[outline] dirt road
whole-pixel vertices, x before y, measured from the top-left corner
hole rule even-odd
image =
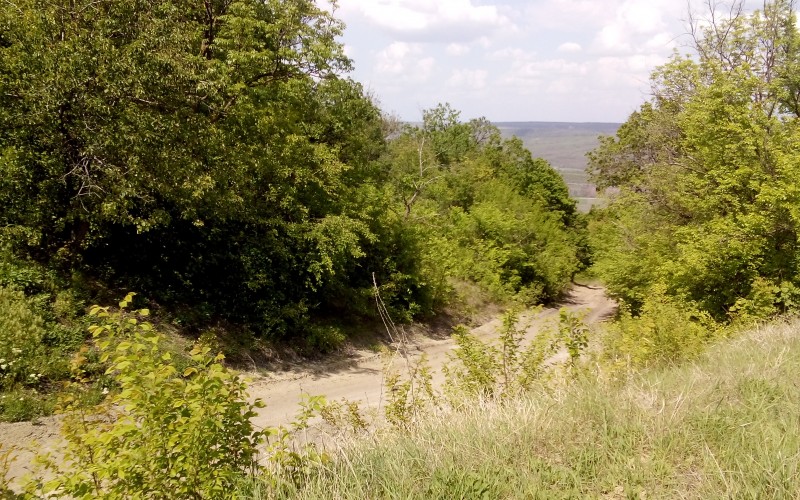
[[[383,382],[384,356],[370,351],[355,352],[352,361],[345,366],[322,371],[318,369],[311,371],[297,370],[256,380],[250,386],[250,397],[263,399],[266,406],[252,422],[259,427],[280,425],[290,422],[297,412],[299,402],[304,394],[325,396],[328,401],[345,399],[373,407],[383,404]],[[576,285],[571,290],[563,305],[570,311],[586,313],[584,320],[587,324],[597,323],[609,317],[615,313],[616,304],[605,296],[605,289]],[[448,354],[456,345],[451,338],[436,340],[425,338],[413,338],[408,341],[407,351],[412,362],[425,353],[434,375],[434,384],[443,380],[441,369],[448,359]],[[558,316],[558,308],[549,308],[539,312],[522,314],[520,318],[520,326],[525,328],[527,340],[534,336],[542,327]],[[496,338],[503,321],[497,318],[472,330],[482,341]],[[394,368],[402,371],[406,361],[400,356],[394,356]],[[557,354],[555,361],[566,359],[566,352]]]
[[[361,402],[369,406],[376,407],[382,403],[383,373],[383,358],[381,354],[370,351],[356,351],[346,363],[341,362],[317,365],[312,369],[299,368],[276,374],[264,376],[254,376],[250,388],[251,399],[260,398],[267,404],[253,420],[254,425],[261,427],[272,427],[292,421],[303,394],[323,395],[330,401],[345,399]],[[10,447],[27,448],[35,445],[37,451],[55,447],[58,439],[58,417],[48,417],[36,423],[27,422],[10,424],[0,424],[0,450]],[[616,307],[615,303],[606,297],[603,289],[576,285],[571,290],[563,306],[573,311],[585,312],[584,322],[592,325],[613,315]],[[407,351],[412,360],[425,353],[434,374],[434,383],[442,380],[441,369],[455,345],[452,339],[408,338]],[[534,337],[543,325],[558,315],[557,307],[520,315],[520,325],[525,327],[527,338]],[[21,451],[11,466],[9,474],[11,478],[18,478],[27,473],[33,455],[33,451]],[[483,340],[495,339],[503,322],[497,318],[471,331]],[[394,361],[397,367],[402,367],[406,360],[396,355]],[[566,358],[565,352],[555,357]]]

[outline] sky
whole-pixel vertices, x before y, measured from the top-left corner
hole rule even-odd
[[[335,15],[347,25],[342,41],[356,68],[351,75],[376,97],[382,109],[410,122],[420,120],[422,111],[445,101],[462,112],[462,119],[485,117],[492,121],[622,122],[648,98],[650,72],[667,61],[676,49],[682,54],[689,53],[687,0],[339,0]]]

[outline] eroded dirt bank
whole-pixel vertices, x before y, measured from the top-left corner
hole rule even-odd
[[[368,351],[357,351],[352,362],[325,370],[317,368],[312,371],[299,369],[257,379],[251,384],[250,395],[254,398],[261,398],[267,405],[253,421],[258,426],[274,426],[289,422],[297,412],[298,404],[304,394],[325,396],[329,401],[343,398],[371,406],[378,406],[382,403],[384,356]],[[603,288],[576,285],[572,287],[563,305],[572,311],[585,313],[584,322],[594,324],[613,315],[617,305],[606,296]],[[441,369],[448,359],[448,353],[456,346],[451,338],[436,340],[424,338],[408,338],[407,351],[412,362],[425,353],[434,374],[434,382],[441,381]],[[520,325],[526,327],[526,337],[531,338],[558,315],[558,308],[549,308],[536,312],[528,312],[520,315]],[[495,339],[503,322],[499,317],[471,330],[482,340]],[[394,356],[395,368],[401,369],[406,362],[401,356]],[[556,361],[566,358],[566,353],[558,353]]]

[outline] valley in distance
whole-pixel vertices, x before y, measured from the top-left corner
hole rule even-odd
[[[492,122],[500,131],[504,138],[518,137],[534,156],[547,160],[562,176],[569,187],[570,195],[577,201],[579,211],[586,212],[598,201],[596,187],[589,182],[586,170],[587,164],[586,154],[599,146],[599,135],[614,135],[622,124],[616,123],[541,122]]]

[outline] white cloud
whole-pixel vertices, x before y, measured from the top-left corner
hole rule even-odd
[[[675,34],[667,32],[661,32],[652,37],[644,43],[644,48],[651,51],[662,52],[671,51],[678,46],[677,42],[678,38]]]
[[[542,29],[562,30],[569,29],[584,31],[586,27],[601,25],[608,20],[609,8],[608,2],[604,2],[596,0],[544,0],[529,6],[525,9],[525,15],[532,26]]]
[[[427,81],[430,77],[433,71],[436,62],[433,57],[427,57],[417,61],[413,67],[414,73],[410,76],[413,80],[420,81]]]
[[[446,83],[449,87],[462,88],[477,90],[484,89],[487,85],[488,70],[455,70],[448,79]]]
[[[481,48],[486,49],[490,48],[493,44],[490,38],[486,36],[481,36],[477,41],[478,44]]]
[[[565,119],[610,121],[623,119],[649,96],[649,75],[655,67],[667,61],[674,49],[684,46],[688,39],[682,37],[687,10],[685,0],[339,0],[340,8],[337,13],[349,26],[344,38],[355,60],[355,77],[373,88],[389,109],[399,112],[405,119],[416,119],[420,110],[440,102],[450,102],[467,116],[485,115],[492,119],[507,120]],[[690,0],[700,11],[705,0]]]
[[[409,63],[408,56],[413,53],[417,53],[421,51],[420,47],[404,42],[394,42],[377,54],[376,61],[376,68],[380,73],[400,74],[405,72]]]
[[[651,71],[657,66],[665,63],[669,56],[657,54],[628,54],[612,55],[578,61],[565,58],[539,58],[535,54],[507,48],[501,55],[514,57],[507,57],[508,64],[497,80],[497,84],[500,88],[505,87],[507,94],[541,92],[563,94],[573,91],[581,93],[603,91],[613,91],[641,98],[641,89],[646,86]]]
[[[535,54],[517,47],[505,47],[505,48],[494,51],[488,54],[488,58],[492,60],[513,60],[528,59],[532,58]]]
[[[657,31],[663,28],[665,24],[663,18],[664,10],[658,1],[648,0],[630,0],[623,3],[619,9],[617,15],[619,21],[626,27],[637,33],[642,33],[649,34]]]
[[[371,0],[367,1],[357,0],[341,0],[341,8],[346,14],[357,12],[369,22],[405,40],[412,41],[470,41],[478,39],[483,35],[501,29],[512,29],[514,24],[493,5],[474,5],[472,0]]]
[[[456,43],[452,43],[447,46],[445,50],[448,55],[456,57],[464,55],[470,52],[470,48],[468,45]]]
[[[682,13],[686,9],[686,5],[672,0],[625,0],[612,10],[614,16],[606,20],[595,36],[593,46],[594,51],[600,53],[619,54],[642,53],[646,51],[661,50],[671,50],[675,45],[675,36],[667,34],[667,28],[681,18]]]
[[[625,31],[624,27],[617,24],[611,24],[602,28],[595,38],[593,44],[593,48],[597,51],[604,53],[627,53],[632,52],[633,48],[630,42],[629,33]]]
[[[582,47],[580,44],[573,42],[567,42],[561,44],[557,49],[558,52],[567,53],[574,53],[582,51]]]
[[[394,42],[376,54],[375,70],[379,75],[410,82],[423,82],[428,80],[431,75],[435,65],[435,59],[429,56],[425,57],[422,45],[403,42]]]

